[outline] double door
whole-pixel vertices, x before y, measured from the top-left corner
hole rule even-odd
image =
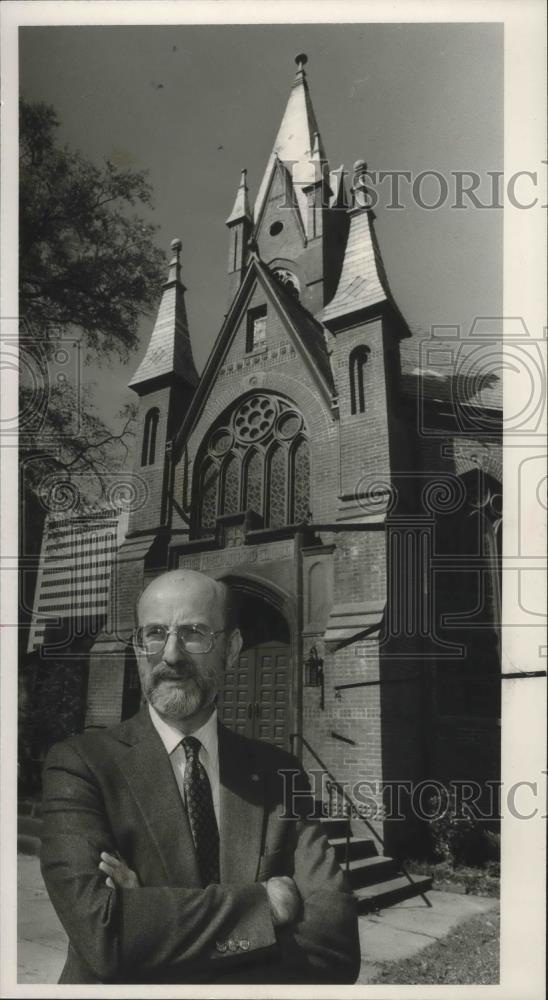
[[[290,687],[289,668],[289,647],[272,642],[242,652],[236,665],[230,670],[226,670],[224,687],[219,697],[219,714],[222,721],[229,729],[246,736],[261,739],[286,749],[288,745],[289,729],[289,691]]]

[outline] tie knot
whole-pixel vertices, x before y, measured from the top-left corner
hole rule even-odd
[[[200,741],[195,736],[187,736],[182,741],[183,748],[184,748],[187,760],[192,760],[198,758],[199,752],[202,745]]]

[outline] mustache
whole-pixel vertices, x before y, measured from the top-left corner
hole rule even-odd
[[[198,680],[196,669],[190,661],[185,661],[176,667],[167,664],[162,660],[152,671],[152,679],[154,683],[158,683],[164,680],[191,679]]]

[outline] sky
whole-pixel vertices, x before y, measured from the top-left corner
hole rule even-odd
[[[174,236],[183,239],[183,275],[194,356],[200,372],[226,313],[228,232],[224,224],[232,206],[242,167],[247,167],[251,199],[256,195],[294,79],[296,53],[308,53],[307,76],[314,107],[331,169],[365,158],[371,171],[438,171],[447,179],[449,195],[444,206],[431,211],[414,204],[407,185],[402,185],[402,210],[390,209],[387,183],[379,187],[376,228],[392,292],[412,331],[428,331],[432,325],[458,325],[466,332],[475,317],[502,314],[502,209],[451,208],[455,190],[454,171],[476,171],[483,178],[478,194],[485,203],[491,184],[486,172],[503,170],[503,25],[477,24],[331,24],[191,26],[37,27],[20,29],[20,90],[27,99],[52,103],[61,122],[59,139],[98,162],[108,157],[121,166],[148,170],[155,198],[150,218],[159,226],[157,242],[167,252]],[[140,323],[140,347],[125,364],[114,362],[85,369],[101,414],[114,425],[117,408],[136,397],[126,386],[143,353],[154,322],[152,316]],[[424,201],[435,201],[439,188],[426,180],[420,190]]]

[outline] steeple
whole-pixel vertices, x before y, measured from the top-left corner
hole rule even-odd
[[[366,184],[367,166],[364,160],[359,160],[354,165],[354,182],[352,188],[352,206],[348,211],[350,226],[341,273],[335,295],[323,310],[319,318],[328,325],[365,308],[381,304],[392,299],[373,225],[374,216]]]
[[[307,197],[302,188],[318,180],[317,173],[318,167],[312,160],[319,162],[327,160],[311,100],[305,70],[309,58],[302,52],[295,59],[297,70],[294,82],[276,139],[260,186],[255,204],[254,214],[255,222],[259,218],[266,195],[276,157],[285,164],[292,177],[296,193],[296,198],[303,223],[307,216]]]
[[[180,239],[174,239],[171,244],[173,255],[169,265],[168,277],[163,286],[162,295],[154,328],[145,354],[137,370],[129,383],[129,387],[140,395],[147,391],[153,383],[160,379],[164,381],[171,379],[182,381],[192,388],[197,384],[198,378],[193,359],[184,296],[186,290],[181,278],[181,255],[182,243]]]

